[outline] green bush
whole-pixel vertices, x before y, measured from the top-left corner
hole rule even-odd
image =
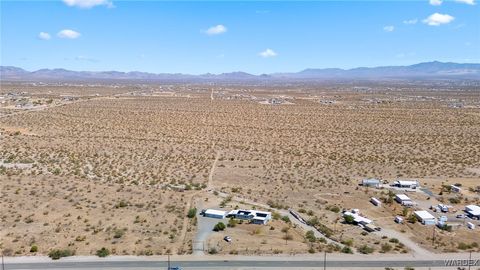
[[[193,208],[189,209],[187,216],[189,218],[194,218],[196,216],[197,210],[196,208]]]
[[[374,248],[367,245],[364,245],[362,246],[357,249],[358,251],[359,252],[363,254],[369,254],[374,252]]]
[[[354,217],[350,215],[346,215],[345,214],[344,219],[347,224],[352,224],[356,221],[354,221]]]
[[[311,242],[315,242],[316,240],[316,238],[314,234],[314,231],[310,230],[308,231],[307,231],[305,236],[307,240]]]
[[[223,231],[226,227],[224,223],[222,222],[217,223],[214,227],[213,230],[214,231],[218,232],[219,231]]]
[[[67,257],[72,256],[76,253],[75,252],[67,249],[63,250],[57,249],[53,249],[55,250],[51,250],[48,254],[49,257],[54,260],[57,260],[63,257]]]
[[[30,251],[31,252],[33,253],[38,251],[38,246],[34,245],[32,245]]]
[[[341,251],[342,253],[353,254],[353,252],[351,248],[347,246],[344,246]]]
[[[283,222],[284,221],[286,223],[290,223],[291,222],[289,217],[285,215],[286,216],[284,216],[281,218]]]
[[[396,238],[391,238],[389,241],[389,242],[394,243],[399,243],[399,240]]]
[[[102,247],[102,248],[96,251],[96,255],[99,257],[108,257],[106,256],[110,255],[110,251],[104,247]]]

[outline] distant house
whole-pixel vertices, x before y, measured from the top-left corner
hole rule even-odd
[[[467,213],[469,217],[477,219],[480,219],[480,206],[474,205],[467,205],[465,208],[465,212]]]
[[[398,181],[394,181],[393,186],[401,188],[408,188],[415,189],[421,186],[417,180],[396,180]]]
[[[361,181],[361,185],[367,187],[374,187],[378,188],[380,186],[381,182],[379,179],[371,178],[366,178],[368,179],[364,179]]]
[[[226,216],[226,211],[211,209],[207,209],[206,211],[205,209],[204,216],[207,217],[211,218],[224,219]]]
[[[343,214],[344,218],[346,216],[351,216],[356,224],[359,224],[364,225],[372,223],[372,220],[369,219],[359,215],[359,214],[348,211],[345,211]]]
[[[427,211],[423,210],[419,211],[415,211],[414,214],[421,223],[425,225],[435,225],[436,223],[436,218],[431,214]]]
[[[395,197],[395,201],[396,201],[401,204],[405,206],[412,206],[414,204],[413,202],[407,195],[403,194],[396,194]]]
[[[246,220],[247,220],[254,224],[263,224],[263,225],[267,224],[270,219],[271,221],[272,215],[271,217],[271,212],[254,210],[233,210],[228,213],[227,217],[232,217],[237,219]]]

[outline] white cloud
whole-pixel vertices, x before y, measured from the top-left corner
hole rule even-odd
[[[470,5],[475,5],[475,3],[476,5],[475,0],[455,0],[455,2],[462,3]]]
[[[49,33],[45,32],[40,32],[37,37],[42,40],[49,40],[51,39],[51,35]]]
[[[110,8],[114,7],[112,2],[109,0],[63,0],[64,3],[69,6],[74,7],[83,8],[87,8],[85,9],[91,8],[95,6],[104,5]]]
[[[277,53],[271,49],[267,48],[267,49],[259,53],[259,57],[260,56],[264,58],[274,57],[277,56]]]
[[[75,39],[79,37],[80,37],[81,34],[73,30],[68,29],[64,29],[57,33],[57,36],[60,38],[71,39]]]
[[[418,19],[414,18],[416,19],[404,20],[403,23],[406,24],[412,25],[417,23],[418,21]]]
[[[77,56],[73,59],[75,60],[80,61],[95,62],[98,62],[98,59],[93,58],[86,56],[79,55],[81,56]]]
[[[443,0],[429,0],[430,5],[438,6],[442,4]]]
[[[387,32],[393,32],[395,29],[395,27],[391,25],[383,27],[383,30]]]
[[[438,26],[443,24],[447,24],[451,22],[455,19],[453,16],[446,14],[435,13],[423,20],[424,23],[429,25],[432,26]]]
[[[218,25],[211,27],[204,32],[209,35],[215,35],[222,34],[226,32],[227,32],[227,28],[223,25]]]

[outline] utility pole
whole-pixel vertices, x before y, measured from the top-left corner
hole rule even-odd
[[[170,270],[171,269],[170,264],[170,253],[167,254],[168,258],[168,261],[167,268],[168,266],[167,270]]]
[[[326,269],[326,258],[327,254],[326,256],[326,251],[324,251],[324,268],[323,266],[324,270]]]
[[[471,269],[472,259],[472,251],[470,251],[469,256],[468,269],[470,270]]]
[[[435,228],[436,224],[435,226],[434,224],[433,229],[432,244],[433,248],[434,247],[435,237]]]
[[[4,261],[4,256],[2,252],[2,270],[5,270]]]

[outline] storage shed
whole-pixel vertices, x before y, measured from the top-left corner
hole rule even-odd
[[[414,214],[421,223],[425,225],[435,225],[436,221],[436,218],[431,214],[427,211],[423,210],[419,211],[415,211]]]
[[[213,218],[224,219],[226,215],[226,211],[211,209],[207,209],[206,211],[205,209],[204,216],[206,217]]]

